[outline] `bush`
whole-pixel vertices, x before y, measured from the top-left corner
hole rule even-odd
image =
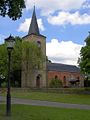
[[[52,80],[50,82],[49,86],[52,88],[58,88],[62,87],[62,81],[61,80],[57,78],[58,79],[52,78]]]
[[[5,88],[7,85],[6,81],[5,83],[4,81],[1,86],[3,88]]]
[[[84,87],[90,87],[90,80],[84,80]]]

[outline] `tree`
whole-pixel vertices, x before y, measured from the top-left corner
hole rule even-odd
[[[63,86],[62,82],[56,75],[55,78],[52,78],[49,85],[51,88],[59,88]]]
[[[27,62],[27,68],[29,65],[30,69],[30,70],[34,68],[34,69],[38,67],[39,68],[43,67],[42,66],[42,61],[44,60],[43,57],[41,50],[37,45],[36,43],[25,41],[22,42],[22,39],[18,37],[15,37],[15,41],[14,50],[13,49],[11,56],[12,54],[11,59],[12,59],[11,62],[12,60],[11,67],[12,65],[11,70],[12,76],[10,76],[15,78],[12,78],[12,83],[14,86],[15,82],[20,85],[21,78],[20,77],[20,73],[22,68],[22,64],[23,60],[25,62]],[[7,52],[6,45],[4,44],[2,45],[0,45],[0,75],[4,75],[6,78],[7,74]]]
[[[22,56],[22,39],[18,37],[15,38],[15,43],[14,48],[12,52],[12,67],[11,74],[12,72],[11,77],[12,81],[11,79],[11,85],[13,86],[20,87],[21,85],[21,70]]]
[[[0,46],[0,87],[1,85],[1,84],[5,82],[6,78],[5,80],[6,77],[7,71],[7,51],[5,45],[5,44],[1,45]],[[3,80],[3,78],[4,78],[4,79]]]
[[[89,74],[90,76],[90,32],[89,35],[86,39],[86,41],[85,39],[86,45],[85,46],[81,48],[79,61],[79,65],[81,69],[82,72],[88,76]]]
[[[7,70],[7,52],[5,44],[1,45],[0,46],[0,75],[6,76]]]
[[[27,62],[27,70],[29,66],[30,68],[28,69],[31,69],[40,68],[38,69],[42,68],[42,62],[44,59],[42,53],[41,48],[39,48],[35,42],[24,41],[23,43],[22,41],[22,49],[23,53],[22,56],[22,60],[23,62]]]
[[[22,11],[24,7],[25,9],[25,1],[23,0],[0,0],[0,15],[4,17],[7,15],[13,20],[16,20],[22,16]]]
[[[11,56],[12,60],[12,69],[14,70],[21,69],[21,61],[22,57],[21,59],[22,55],[22,39],[18,37],[15,38],[15,43],[14,50],[13,50],[11,55],[13,56]],[[5,77],[7,73],[7,61],[8,55],[7,51],[6,44],[2,44],[1,46],[0,44],[0,74],[3,74]]]
[[[19,37],[15,37],[15,43],[14,48],[12,52],[12,68],[15,72],[15,70],[20,70],[21,68],[22,54],[22,39]]]

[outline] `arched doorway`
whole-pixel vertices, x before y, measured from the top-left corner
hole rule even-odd
[[[36,87],[39,88],[40,86],[40,81],[41,75],[39,73],[36,78]]]

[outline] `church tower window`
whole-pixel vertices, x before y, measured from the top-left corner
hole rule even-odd
[[[39,41],[37,41],[37,44],[40,49],[41,46],[41,42]]]

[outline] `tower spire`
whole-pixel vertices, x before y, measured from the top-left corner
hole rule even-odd
[[[35,10],[35,6],[34,4],[34,8],[32,16],[31,23],[29,29],[28,35],[31,34],[33,34],[40,35],[38,25],[36,15]]]

